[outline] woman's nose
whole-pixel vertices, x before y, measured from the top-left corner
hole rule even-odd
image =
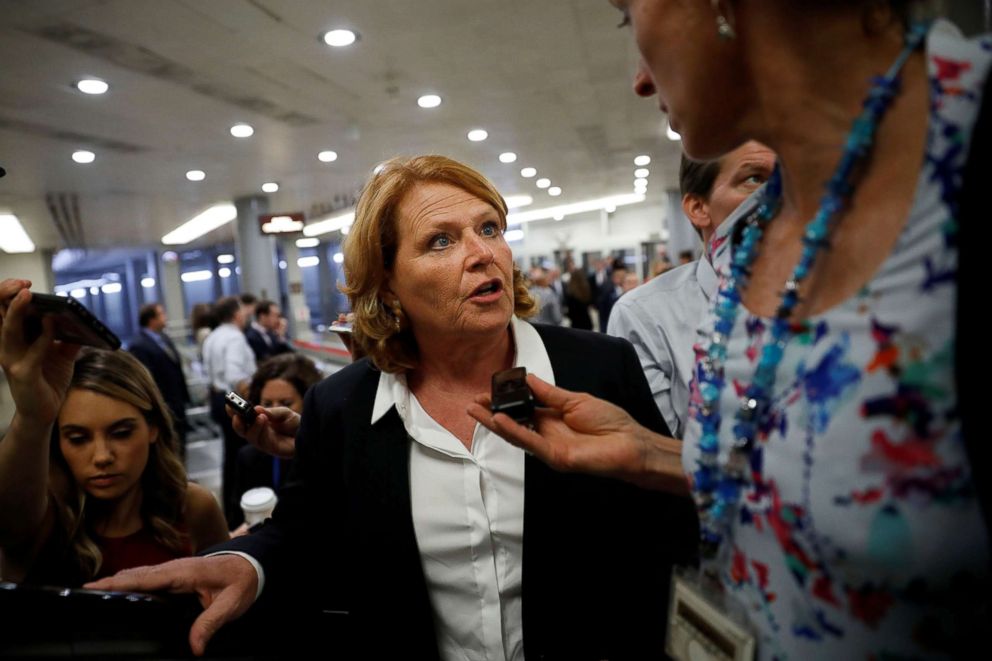
[[[111,464],[114,460],[114,455],[110,444],[104,439],[97,438],[94,443],[94,455],[93,460],[95,465],[103,467]]]
[[[491,263],[494,259],[494,252],[491,246],[487,243],[486,239],[473,234],[467,241],[468,255],[472,265],[479,263],[486,264]]]
[[[649,97],[655,95],[657,91],[653,79],[647,66],[643,59],[640,58],[633,82],[633,90],[638,96],[645,97]]]

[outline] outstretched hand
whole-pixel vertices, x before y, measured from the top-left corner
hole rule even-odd
[[[226,407],[227,414],[232,417],[232,425],[236,433],[244,438],[255,447],[263,452],[279,458],[290,459],[295,456],[295,438],[300,422],[300,415],[286,407],[265,408],[261,406],[255,406],[256,417],[250,426],[246,425],[242,417],[236,414],[230,407]]]
[[[587,394],[573,392],[551,385],[530,373],[526,379],[539,406],[535,411],[534,428],[521,425],[503,413],[493,414],[490,410],[490,396],[480,394],[467,413],[484,426],[513,444],[531,453],[556,470],[568,472],[580,472],[622,479],[646,488],[658,489],[684,495],[688,488],[680,463],[681,441],[657,435],[639,424],[620,407]]]
[[[250,563],[239,555],[223,554],[204,557],[178,559],[158,565],[126,569],[113,576],[83,585],[88,589],[137,592],[157,592],[164,591],[176,594],[196,593],[204,609],[191,626],[188,640],[195,656],[202,656],[210,639],[225,624],[243,615],[255,600],[258,586],[258,575]]]

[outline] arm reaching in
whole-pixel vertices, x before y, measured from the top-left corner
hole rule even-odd
[[[275,457],[286,459],[292,459],[295,455],[295,438],[300,425],[300,415],[286,407],[276,407],[268,409],[257,405],[254,411],[258,414],[249,428],[240,415],[236,415],[230,407],[226,407],[227,414],[232,417],[232,424],[236,433],[243,437],[259,450]]]
[[[668,491],[680,495],[688,495],[688,484],[681,466],[681,441],[656,434],[638,424],[621,408],[592,396],[555,387],[530,374],[526,379],[536,399],[543,407],[536,410],[534,430],[520,425],[504,414],[491,414],[488,395],[481,395],[467,412],[481,424],[513,444],[533,454],[556,470],[571,472],[582,472],[621,479],[645,488]]]
[[[114,576],[84,585],[89,589],[138,592],[151,592],[164,591],[177,594],[196,594],[205,610],[197,617],[190,630],[189,643],[195,656],[202,656],[210,639],[222,626],[244,614],[256,599],[258,575],[249,561],[235,554],[221,554],[204,557],[184,558],[153,566],[140,567],[124,570]]]

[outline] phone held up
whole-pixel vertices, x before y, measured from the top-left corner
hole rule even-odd
[[[55,318],[55,338],[59,341],[117,351],[121,345],[120,339],[83,305],[73,298],[32,292],[31,299],[25,316],[24,329],[25,340],[29,343],[34,342],[42,333],[42,318],[49,314]]]
[[[237,412],[242,419],[249,428],[256,418],[256,413],[252,404],[248,401],[233,391],[229,391],[225,396],[225,403]]]
[[[491,409],[493,413],[504,413],[521,425],[533,426],[534,420],[535,403],[533,395],[526,382],[526,376],[527,372],[525,367],[518,367],[498,372],[492,375]]]

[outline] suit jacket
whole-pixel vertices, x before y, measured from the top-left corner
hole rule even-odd
[[[246,338],[255,355],[257,364],[272,356],[292,351],[292,348],[285,342],[280,339],[275,334],[266,331],[269,342],[262,336],[262,333],[250,325],[245,331]]]
[[[276,600],[283,605],[309,603],[313,608],[349,611],[351,640],[334,643],[361,658],[437,659],[434,623],[413,526],[409,474],[410,441],[395,408],[371,426],[370,421],[379,375],[367,358],[346,367],[314,387],[306,395],[296,457],[272,520],[253,535],[232,540],[225,548],[247,552],[262,563],[266,582],[261,601]],[[662,659],[671,565],[694,562],[697,536],[695,509],[688,499],[644,491],[616,480],[554,471],[529,455],[525,463],[525,486],[522,602],[525,655],[529,659]],[[639,422],[662,433],[668,432],[654,402],[632,346],[624,340],[560,327],[535,325],[548,352],[558,386],[584,391],[624,406]]]
[[[128,350],[147,367],[175,418],[178,430],[182,434],[185,430],[185,406],[190,400],[186,382],[180,361],[175,360],[152,339],[140,331],[128,344]],[[172,350],[175,356],[179,354],[170,338],[162,333],[163,340]]]

